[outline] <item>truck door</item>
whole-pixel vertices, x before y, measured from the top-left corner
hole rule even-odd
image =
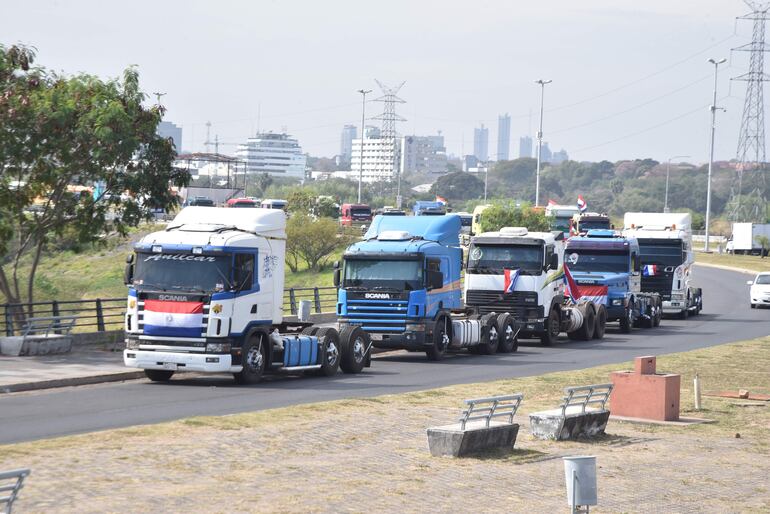
[[[242,333],[250,321],[260,319],[271,319],[272,312],[261,312],[260,307],[265,308],[258,304],[259,298],[259,285],[256,265],[258,261],[256,253],[239,252],[234,254],[234,267],[233,276],[235,285],[232,324],[232,333]]]
[[[630,266],[631,268],[629,274],[629,292],[641,292],[641,265],[640,258],[637,251],[632,251],[630,255]]]

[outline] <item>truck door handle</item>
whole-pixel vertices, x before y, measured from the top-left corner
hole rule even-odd
[[[252,314],[256,314],[257,312],[257,304],[253,304],[255,305],[252,305],[250,313]]]

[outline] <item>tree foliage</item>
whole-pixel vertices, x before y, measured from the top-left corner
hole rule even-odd
[[[297,272],[300,260],[305,262],[308,268],[315,271],[321,271],[327,264],[332,252],[337,248],[345,244],[344,240],[338,237],[338,225],[334,220],[327,218],[321,218],[314,220],[308,215],[299,213],[292,216],[287,223],[286,263],[292,272]]]
[[[481,220],[481,232],[497,231],[504,227],[525,227],[531,231],[548,231],[550,226],[543,209],[535,209],[530,204],[525,204],[518,207],[514,203],[496,204],[484,210]]]
[[[177,203],[169,185],[184,186],[189,180],[188,172],[172,167],[175,154],[172,141],[155,135],[164,110],[159,106],[148,108],[142,105],[145,95],[140,91],[138,74],[134,68],[127,69],[121,79],[107,80],[84,74],[65,76],[32,66],[35,56],[31,49],[20,46],[0,47],[0,291],[9,302],[32,301],[36,268],[46,241],[60,237],[67,229],[82,243],[96,241],[106,232],[126,233],[127,229],[152,216],[153,209],[169,209]],[[32,260],[29,272],[22,280],[19,268],[24,258]]]
[[[480,198],[483,194],[484,190],[484,184],[483,180],[470,173],[464,172],[454,172],[439,177],[431,188],[431,194],[441,196],[448,199],[455,199],[464,200]]]

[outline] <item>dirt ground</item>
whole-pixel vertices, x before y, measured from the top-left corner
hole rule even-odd
[[[562,386],[593,383],[621,365],[586,370],[367,399],[331,402],[222,417],[201,418],[0,447],[0,469],[31,467],[33,472],[13,512],[225,512],[567,512],[562,456],[596,455],[599,504],[593,512],[770,512],[770,405],[727,399],[704,398],[705,411],[685,411],[682,415],[712,418],[716,423],[683,428],[632,424],[610,420],[606,436],[592,441],[568,442],[540,441],[530,437],[526,413],[556,404]],[[522,424],[514,451],[463,459],[430,457],[425,428],[452,422],[458,414],[462,398],[522,391],[526,397],[515,421]],[[683,370],[683,407],[692,403],[687,385],[692,362],[697,362],[699,374],[720,390],[735,384],[711,374],[707,363],[731,355],[752,360],[737,379],[755,392],[770,392],[770,339],[766,339],[661,358],[657,368],[671,371],[674,365]]]

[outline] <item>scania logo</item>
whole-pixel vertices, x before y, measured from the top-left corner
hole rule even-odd
[[[364,295],[366,299],[390,299],[390,294],[386,293],[365,293],[365,295]]]
[[[173,301],[184,302],[188,301],[188,297],[181,295],[158,295],[158,299],[160,300]]]

